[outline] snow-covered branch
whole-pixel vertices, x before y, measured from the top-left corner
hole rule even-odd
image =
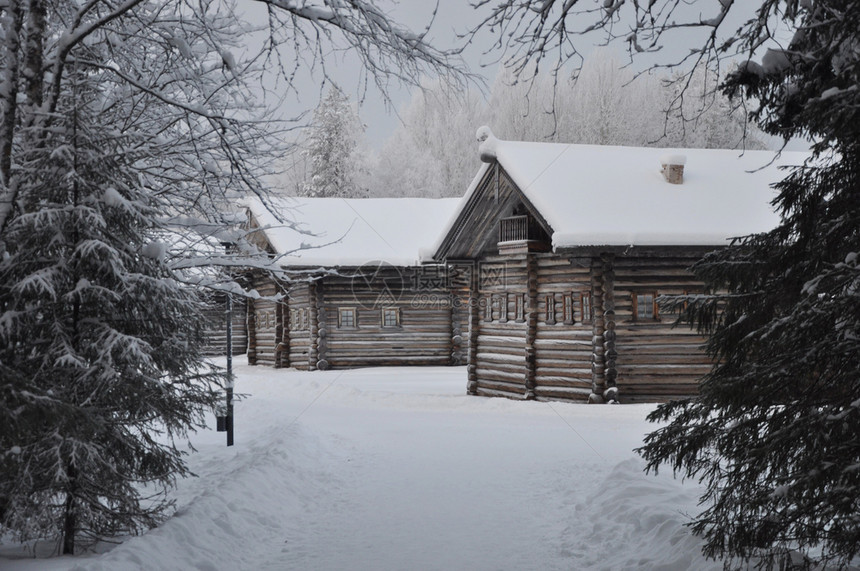
[[[294,0],[254,0],[266,5],[269,11],[270,42],[282,46],[293,45],[295,63],[312,53],[308,66],[319,66],[323,75],[327,76],[325,57],[331,50],[351,52],[357,56],[368,76],[387,100],[389,83],[394,80],[416,86],[424,76],[441,76],[454,83],[464,85],[477,77],[469,73],[460,57],[461,49],[439,50],[428,41],[429,24],[424,31],[417,33],[395,22],[373,3],[366,0],[346,0],[335,2],[298,2]],[[277,59],[289,87],[296,63],[285,66]]]

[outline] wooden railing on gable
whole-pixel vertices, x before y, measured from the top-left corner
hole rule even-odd
[[[549,239],[538,224],[528,215],[518,215],[501,219],[499,225],[499,234],[498,245],[500,254],[511,254],[529,252],[550,251]]]

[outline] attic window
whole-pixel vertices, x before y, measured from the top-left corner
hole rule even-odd
[[[541,225],[535,218],[525,212],[525,208],[521,207],[514,210],[513,214],[498,221],[498,245],[500,254],[516,254],[549,251],[551,247],[551,241]]]
[[[529,224],[527,215],[520,215],[518,216],[513,216],[500,220],[499,231],[499,242],[523,241],[529,239]]]

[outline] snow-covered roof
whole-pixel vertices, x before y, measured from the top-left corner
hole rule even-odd
[[[283,220],[279,221],[258,198],[246,200],[245,206],[250,210],[268,241],[280,257],[278,263],[285,267],[309,267],[358,266],[370,262],[383,262],[400,266],[415,265],[419,259],[419,250],[433,244],[440,230],[451,217],[460,199],[392,198],[355,199],[331,198],[287,198],[270,200],[270,206]]]
[[[769,185],[785,177],[787,173],[776,168],[781,165],[801,165],[808,153],[784,152],[774,160],[776,152],[702,149],[671,149],[505,141],[494,138],[487,128],[478,130],[479,150],[482,160],[498,162],[553,229],[553,249],[589,246],[726,245],[731,238],[772,229],[779,221],[770,204],[776,193]],[[493,166],[484,164],[468,189],[458,209],[437,241],[437,251],[488,170]],[[683,184],[670,184],[661,173],[661,162],[672,156],[672,162],[684,164]]]

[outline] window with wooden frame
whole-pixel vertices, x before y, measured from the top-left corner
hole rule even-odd
[[[389,328],[396,328],[401,326],[400,318],[400,308],[382,308],[382,327]]]
[[[581,322],[591,322],[593,319],[593,315],[592,298],[590,292],[586,292],[581,294],[580,300],[581,318]]]
[[[574,317],[573,298],[572,294],[564,294],[562,299],[563,307],[563,323],[569,325],[574,324]]]
[[[659,319],[659,315],[657,303],[657,292],[641,292],[633,294],[633,317],[635,321],[655,321]]]
[[[523,322],[524,318],[525,294],[515,294],[515,320],[518,322]]]
[[[548,294],[545,299],[546,306],[545,311],[545,322],[548,324],[556,324],[555,313],[555,294]]]
[[[356,312],[355,308],[339,308],[338,317],[338,328],[355,328],[357,321],[356,317]]]

